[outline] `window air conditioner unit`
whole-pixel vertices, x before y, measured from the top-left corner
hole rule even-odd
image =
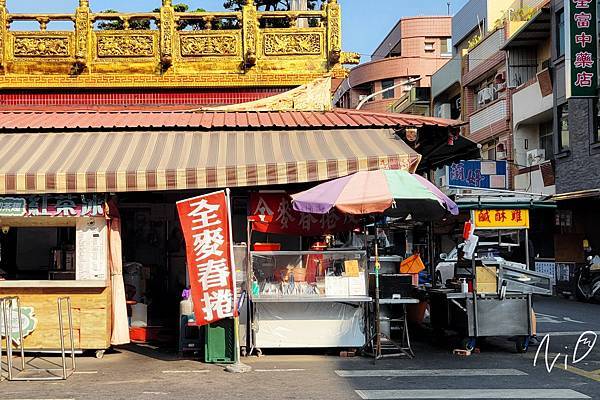
[[[483,99],[485,104],[486,103],[491,102],[493,99],[493,89],[491,88],[486,88],[482,90],[483,94]]]
[[[538,165],[545,161],[545,150],[543,149],[535,149],[527,152],[527,162],[528,166],[533,166]]]
[[[502,82],[502,83],[495,84],[494,89],[495,93],[504,91],[507,87],[507,83],[506,82]]]
[[[503,142],[496,145],[496,160],[505,160],[507,156],[506,144]]]
[[[477,95],[477,103],[480,105],[485,104],[484,95],[484,91],[482,90],[483,91],[479,91]]]

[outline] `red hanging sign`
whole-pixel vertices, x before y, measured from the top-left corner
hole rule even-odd
[[[285,193],[252,193],[250,197],[249,208],[249,216],[263,215],[271,218],[264,222],[260,221],[253,222],[253,229],[258,232],[282,234],[310,236],[316,236],[347,231],[360,227],[360,221],[357,217],[347,214],[343,214],[335,210],[323,215],[297,212],[293,208],[290,197]]]
[[[231,247],[228,195],[223,191],[181,201],[176,204],[186,245],[187,265],[197,325],[202,326],[229,317],[237,316],[237,309],[235,305],[235,293],[234,270]]]

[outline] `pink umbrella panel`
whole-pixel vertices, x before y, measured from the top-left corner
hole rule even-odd
[[[410,214],[413,218],[421,220],[437,220],[449,213],[455,215],[459,214],[457,205],[435,186],[423,178],[400,170],[374,170],[376,171],[360,172],[320,184],[313,188],[292,196],[293,206],[296,211],[319,214],[324,214],[335,208],[344,213],[358,215],[381,213],[392,216],[406,216]]]

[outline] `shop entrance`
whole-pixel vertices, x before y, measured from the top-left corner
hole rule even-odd
[[[151,202],[138,202],[135,197],[125,196],[119,203],[122,226],[123,275],[131,329],[131,337],[132,341],[151,342],[166,347],[175,347],[177,343],[178,320],[180,295],[186,287],[185,249],[175,211],[175,201],[167,203],[162,195]]]

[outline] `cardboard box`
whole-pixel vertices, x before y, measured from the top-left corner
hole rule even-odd
[[[497,267],[490,267],[478,266],[476,269],[476,289],[478,293],[498,293],[498,274]]]

